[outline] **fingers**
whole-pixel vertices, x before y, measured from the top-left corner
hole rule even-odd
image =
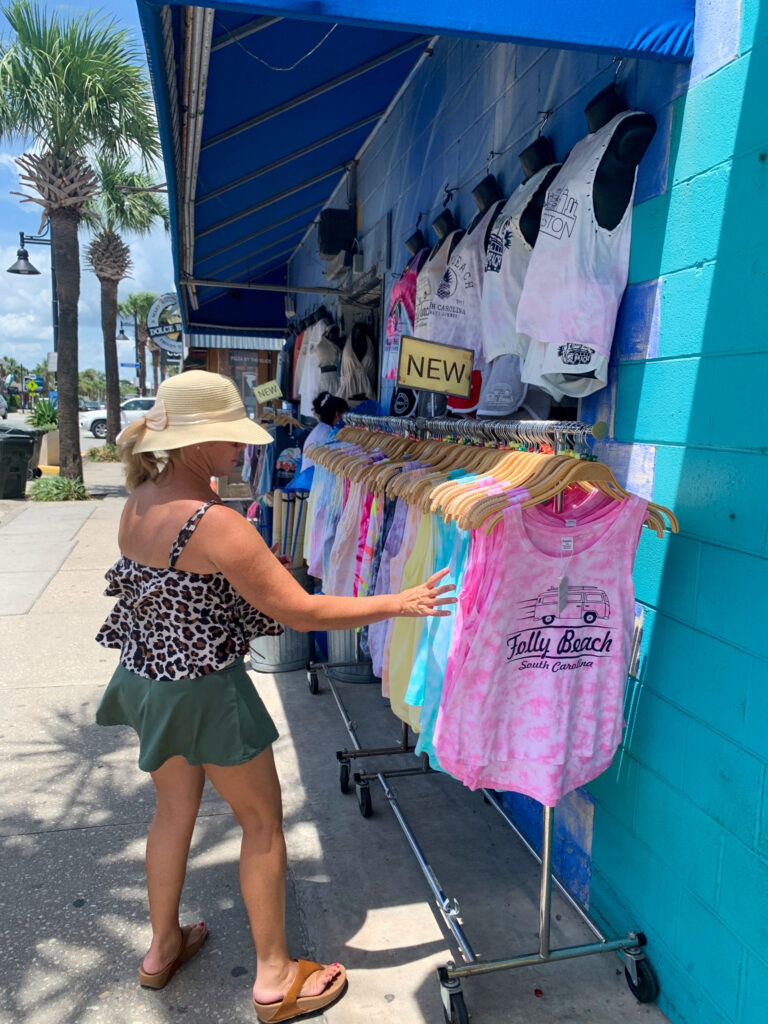
[[[433,587],[450,572],[450,568],[447,567],[440,570],[431,576],[426,582],[427,586]]]

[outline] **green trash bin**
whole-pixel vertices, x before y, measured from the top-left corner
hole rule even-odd
[[[48,431],[43,428],[38,428],[20,424],[14,424],[0,423],[0,437],[5,433],[19,434],[20,433],[28,436],[32,438],[34,444],[32,456],[30,459],[27,477],[30,480],[41,475],[41,473],[38,468],[42,444],[42,438]]]
[[[17,499],[24,498],[28,474],[34,456],[35,438],[31,433],[18,430],[0,431],[0,498],[8,498]]]

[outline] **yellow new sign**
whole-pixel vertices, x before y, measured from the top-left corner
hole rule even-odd
[[[402,336],[401,341],[397,382],[399,386],[441,393],[459,397],[468,397],[470,393],[473,354],[468,350],[421,340],[408,336]]]
[[[282,397],[282,392],[276,380],[272,380],[262,385],[253,388],[253,393],[259,403],[262,404]]]

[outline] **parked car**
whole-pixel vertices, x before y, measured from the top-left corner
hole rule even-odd
[[[141,398],[132,398],[121,403],[121,426],[125,426],[129,422],[138,418],[154,405],[155,399],[151,396]],[[82,430],[89,431],[98,439],[106,438],[107,426],[105,409],[101,408],[92,410],[80,416],[80,426]]]
[[[7,402],[4,396],[0,394],[0,419],[6,420],[8,416],[8,407]]]

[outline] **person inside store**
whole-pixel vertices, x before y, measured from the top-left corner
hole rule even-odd
[[[177,969],[199,951],[209,935],[204,923],[179,925],[179,909],[190,843],[206,777],[230,807],[243,832],[240,861],[241,888],[258,956],[252,1000],[262,1022],[284,1021],[319,1010],[338,999],[346,989],[345,968],[290,958],[285,935],[285,845],[282,830],[281,792],[271,748],[278,732],[245,670],[244,657],[254,636],[280,634],[283,626],[302,631],[353,628],[398,616],[418,617],[447,615],[451,588],[440,583],[447,569],[420,585],[396,594],[356,598],[310,595],[294,579],[246,519],[220,502],[210,486],[211,478],[231,472],[246,444],[269,444],[271,436],[248,417],[234,381],[217,374],[192,369],[162,382],[154,406],[119,434],[129,493],[119,527],[120,560],[107,572],[107,594],[117,601],[96,639],[104,646],[120,649],[120,661],[103,694],[95,718],[100,725],[132,725],[139,737],[139,768],[152,775],[157,803],[146,843],[146,872],[152,940],[138,972],[142,986],[163,989]]]
[[[349,407],[345,400],[333,395],[327,391],[321,391],[313,401],[313,410],[319,422],[311,431],[304,442],[301,469],[301,473],[315,465],[309,454],[309,449],[314,445],[323,444],[328,438],[332,430],[341,423],[343,415],[348,411]]]

